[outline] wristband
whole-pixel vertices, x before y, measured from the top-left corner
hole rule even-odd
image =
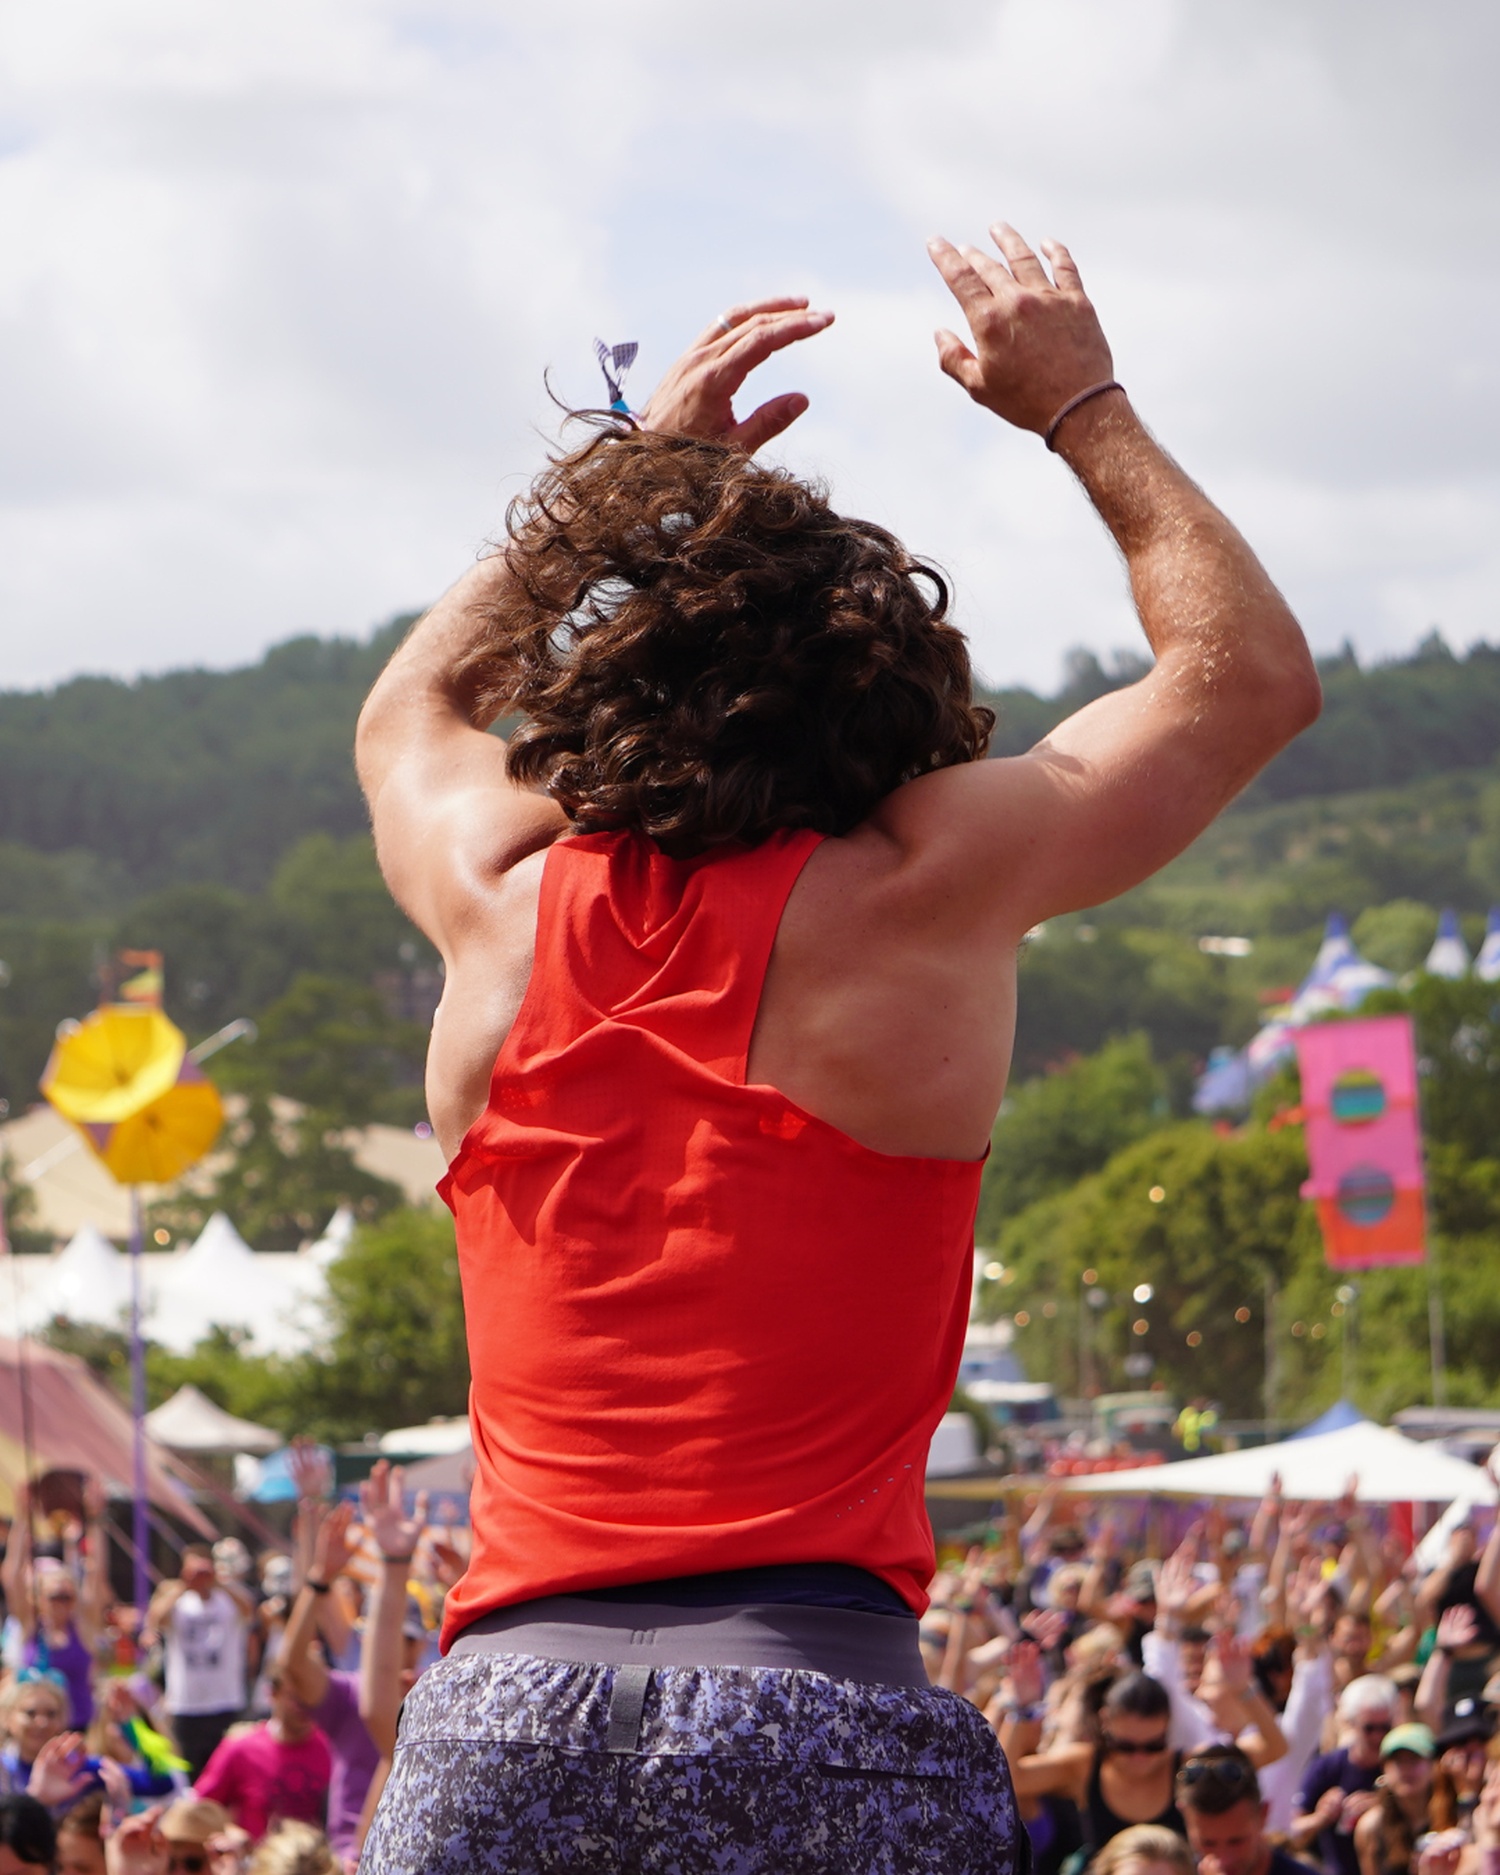
[[[328,1594],[331,1589],[331,1583],[309,1577],[304,1580],[304,1586],[310,1590],[316,1595]]]
[[[381,1560],[388,1564],[396,1564],[410,1562],[416,1551],[407,1552],[397,1555],[391,1555],[381,1551]]]
[[[1049,451],[1055,451],[1057,431],[1065,418],[1084,403],[1109,391],[1124,388],[1117,380],[1110,379],[1089,387],[1069,399],[1053,417],[1044,432],[1044,441]]]
[[[1015,1723],[1042,1723],[1045,1717],[1045,1707],[1040,1704],[1013,1704],[1005,1709],[1007,1717]]]

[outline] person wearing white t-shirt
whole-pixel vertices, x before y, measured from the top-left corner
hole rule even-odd
[[[248,1594],[238,1583],[217,1578],[210,1549],[192,1544],[183,1551],[180,1577],[160,1583],[147,1612],[147,1627],[162,1636],[165,1660],[165,1707],[171,1718],[178,1747],[195,1780],[229,1727],[246,1707],[246,1633],[252,1609]]]

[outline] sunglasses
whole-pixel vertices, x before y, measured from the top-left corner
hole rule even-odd
[[[1392,1728],[1392,1721],[1380,1721],[1376,1722],[1361,1722],[1357,1728],[1362,1733],[1369,1736],[1384,1737]]]
[[[169,1850],[168,1875],[206,1875],[209,1865],[207,1855],[200,1850]]]
[[[1132,1756],[1137,1755],[1150,1755],[1165,1752],[1168,1748],[1168,1736],[1164,1734],[1157,1739],[1146,1741],[1125,1741],[1106,1736],[1103,1741],[1105,1749],[1112,1754]]]

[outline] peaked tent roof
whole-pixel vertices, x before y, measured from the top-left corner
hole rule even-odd
[[[1474,1503],[1495,1504],[1499,1495],[1487,1474],[1474,1465],[1363,1419],[1341,1429],[1253,1448],[1069,1481],[1068,1490],[1093,1494],[1160,1495],[1193,1498],[1259,1498],[1267,1491],[1273,1474],[1281,1475],[1283,1495],[1289,1500],[1325,1502],[1339,1498],[1351,1477],[1357,1478],[1357,1499],[1365,1503],[1417,1502],[1442,1504],[1461,1499]]]
[[[1307,1425],[1290,1434],[1288,1441],[1304,1439],[1343,1429],[1354,1424],[1365,1423],[1363,1415],[1349,1401],[1341,1398]]]
[[[132,1475],[133,1425],[126,1404],[79,1359],[37,1342],[0,1338],[0,1514],[13,1515],[16,1488],[29,1472],[33,1478],[52,1470],[75,1470],[97,1477],[113,1495],[129,1495]],[[147,1484],[151,1502],[210,1537],[213,1528],[193,1505],[185,1484],[190,1477],[164,1448],[147,1441]],[[23,1388],[30,1411],[29,1468],[22,1411]]]
[[[148,1433],[161,1444],[177,1451],[201,1454],[227,1454],[247,1452],[264,1456],[283,1444],[280,1433],[229,1414],[191,1384],[185,1384],[166,1401],[145,1416]]]
[[[64,1316],[73,1321],[114,1326],[130,1304],[130,1277],[128,1260],[91,1224],[84,1224],[52,1262],[44,1284],[43,1301],[48,1316]]]

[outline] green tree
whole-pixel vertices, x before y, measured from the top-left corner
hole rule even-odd
[[[411,1123],[424,1113],[420,1084],[427,1036],[419,1024],[392,1018],[375,989],[305,972],[258,1019],[256,1040],[224,1054],[218,1071],[228,1085],[269,1096],[274,1093],[301,1103],[318,1117],[323,1128],[365,1125],[377,1120]]]
[[[407,1207],[361,1229],[328,1272],[330,1335],[323,1357],[303,1362],[295,1395],[303,1429],[329,1439],[355,1439],[369,1430],[424,1422],[432,1417],[462,1414],[467,1408],[469,1372],[453,1221],[447,1212]]]
[[[1236,1415],[1258,1415],[1263,1394],[1266,1277],[1280,1289],[1308,1254],[1317,1254],[1316,1223],[1298,1196],[1307,1166],[1299,1132],[1254,1130],[1226,1139],[1200,1123],[1183,1123],[1152,1134],[1117,1152],[1102,1170],[1010,1219],[995,1244],[1010,1281],[985,1283],[981,1299],[985,1313],[1025,1313],[1016,1346],[1029,1373],[1076,1391],[1081,1337],[1092,1338],[1101,1385],[1128,1385],[1122,1362],[1130,1352],[1153,1357],[1153,1374],[1181,1397],[1210,1394]],[[1082,1324],[1085,1270],[1094,1270],[1107,1301],[1090,1324]],[[1150,1301],[1135,1302],[1133,1292],[1148,1284]]]
[[[1153,1060],[1147,1036],[1138,1034],[1111,1043],[1055,1072],[1022,1083],[1007,1096],[995,1128],[991,1151],[982,1182],[976,1236],[981,1244],[995,1243],[1007,1220],[1047,1194],[1065,1188],[1102,1167],[1119,1148],[1169,1121],[1165,1079]]]

